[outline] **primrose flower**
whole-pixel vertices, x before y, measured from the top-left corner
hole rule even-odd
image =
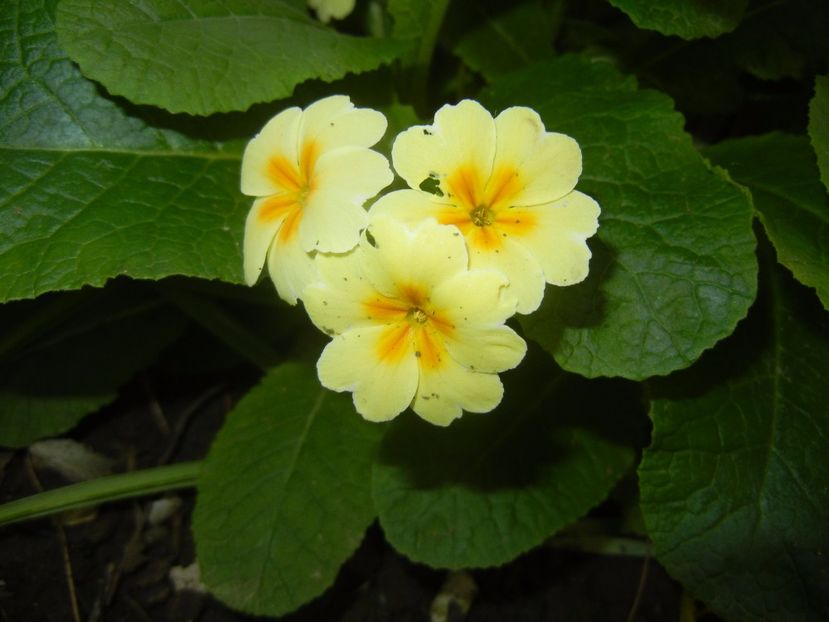
[[[316,13],[319,20],[324,23],[328,23],[332,18],[337,19],[342,19],[349,15],[353,10],[355,6],[355,0],[308,0],[308,4]]]
[[[527,107],[510,107],[494,118],[477,101],[465,100],[456,105],[447,105],[438,110],[432,126],[414,126],[398,135],[393,146],[392,156],[394,168],[412,189],[387,194],[372,207],[371,214],[394,217],[413,224],[426,218],[457,227],[465,238],[469,251],[471,268],[489,268],[503,271],[509,279],[509,290],[518,300],[517,312],[524,314],[534,311],[541,303],[546,282],[557,285],[570,285],[586,279],[591,254],[585,242],[598,229],[599,206],[592,198],[574,189],[582,169],[581,152],[575,140],[563,134],[547,132],[539,115]]]
[[[375,110],[355,108],[347,96],[336,95],[319,100],[303,110],[293,107],[280,112],[265,125],[261,132],[248,143],[243,156],[241,175],[241,192],[256,198],[247,218],[244,243],[244,273],[249,286],[257,281],[267,257],[268,270],[280,296],[291,304],[295,304],[302,291],[316,276],[312,252],[345,252],[355,247],[368,220],[363,203],[392,181],[393,176],[386,158],[369,148],[383,136],[387,123],[383,114]]]
[[[507,281],[502,273],[490,270],[469,270],[465,243],[456,229],[427,221],[414,230],[393,219],[378,218],[372,222],[356,250],[344,256],[317,256],[321,281],[306,289],[303,302],[313,322],[324,331],[334,335],[317,364],[321,384],[334,391],[352,391],[356,411],[373,422],[392,419],[409,406],[423,419],[444,427],[462,414],[462,410],[487,413],[499,404],[504,390],[496,373],[516,366],[525,355],[526,345],[518,335],[502,323],[515,312],[515,299],[504,292]]]

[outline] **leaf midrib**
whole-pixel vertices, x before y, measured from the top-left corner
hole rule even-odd
[[[321,409],[327,393],[326,389],[321,389],[307,416],[305,425],[297,441],[295,450],[285,471],[285,475],[279,488],[283,494],[295,471],[298,461],[306,446],[306,439],[315,420]],[[267,544],[265,548],[266,555],[259,569],[256,583],[257,587],[253,595],[261,592],[265,573],[272,557],[271,552],[276,532],[277,518],[280,514],[276,511],[273,519],[270,523]],[[277,572],[287,596],[291,601],[295,601],[292,591],[282,575]]]
[[[809,200],[803,201],[787,196],[781,189],[769,187],[755,179],[752,179],[745,182],[752,191],[756,190],[763,194],[769,195],[800,211],[808,213],[814,216],[823,223],[829,225],[829,209],[820,210],[820,208],[812,204]],[[794,187],[798,185],[810,185],[803,182],[803,184],[789,184],[788,187]],[[764,210],[757,208],[755,203],[755,209],[765,215]],[[827,208],[826,203],[823,208]]]

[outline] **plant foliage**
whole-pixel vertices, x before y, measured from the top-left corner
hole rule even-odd
[[[390,545],[411,559],[441,569],[481,568],[508,563],[592,513],[641,516],[656,558],[691,595],[728,620],[824,620],[829,618],[829,420],[826,409],[829,368],[829,7],[809,0],[643,1],[360,0],[349,18],[322,25],[302,0],[1,0],[0,18],[0,445],[16,449],[65,432],[113,400],[133,376],[155,364],[197,376],[204,368],[239,371],[241,394],[202,465],[193,528],[204,583],[225,604],[255,615],[283,616],[324,593],[376,519]],[[326,342],[302,313],[278,301],[270,285],[243,288],[242,249],[251,199],[239,192],[243,147],[273,114],[336,94],[386,114],[390,130],[373,148],[390,159],[396,133],[429,121],[442,105],[475,98],[493,114],[517,105],[537,110],[547,130],[567,134],[579,143],[584,162],[577,189],[599,202],[601,214],[586,281],[567,287],[548,285],[541,308],[510,323],[530,345],[526,361],[503,375],[505,398],[491,414],[468,414],[447,428],[434,427],[407,412],[391,423],[370,423],[359,417],[349,396],[322,389],[313,366]]]

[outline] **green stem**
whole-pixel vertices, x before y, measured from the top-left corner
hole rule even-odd
[[[550,18],[550,23],[551,39],[554,43],[558,38],[568,6],[568,0],[555,0],[552,4],[549,14]]]
[[[169,283],[158,283],[157,288],[164,297],[183,311],[212,334],[262,369],[267,370],[280,360],[279,355],[260,337],[250,331],[228,314],[217,304],[204,296],[200,296]]]
[[[92,506],[103,503],[177,489],[195,486],[201,467],[201,462],[185,462],[176,464],[109,476],[75,484],[47,491],[0,505],[0,525],[38,518],[76,509]]]
[[[417,107],[421,107],[425,104],[429,86],[428,82],[431,65],[438,35],[443,23],[449,0],[432,0],[428,9],[429,13],[428,19],[423,28],[414,60],[414,70],[412,84],[411,98]]]

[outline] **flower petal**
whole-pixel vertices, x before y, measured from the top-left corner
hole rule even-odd
[[[347,148],[324,154],[317,162],[315,172],[315,183],[318,187],[308,197],[299,231],[302,245],[306,251],[318,250],[323,252],[344,253],[358,245],[361,231],[366,227],[368,220],[363,204],[392,181],[393,175],[385,157],[378,153],[364,148]]]
[[[332,188],[353,199],[355,203],[361,205],[368,199],[374,196],[393,181],[394,176],[388,161],[385,156],[375,151],[361,147],[348,147],[325,153],[317,161],[315,169],[315,181],[319,187]]]
[[[468,259],[465,243],[454,227],[443,226],[431,221],[422,222],[416,229],[411,229],[403,223],[388,217],[378,217],[373,219],[361,243],[361,271],[381,294],[395,298],[407,296],[411,288],[418,288],[425,297],[441,282],[467,269]]]
[[[283,231],[281,230],[274,239],[268,254],[268,266],[269,274],[274,283],[280,297],[291,305],[295,305],[305,289],[318,279],[317,269],[312,255],[303,251],[299,243],[299,237],[295,235],[288,237],[282,236]],[[288,225],[283,223],[283,229]]]
[[[524,206],[550,202],[563,196],[574,189],[582,170],[582,158],[578,143],[571,137],[558,133],[546,132],[540,116],[533,110],[523,107],[512,107],[501,112],[495,119],[497,138],[494,171],[507,170],[519,172],[517,183],[523,187],[511,204]]]
[[[316,13],[319,20],[324,23],[328,23],[332,18],[337,19],[342,19],[348,15],[353,11],[355,4],[355,0],[308,0],[308,4]]]
[[[392,154],[394,168],[412,189],[419,189],[422,182],[428,178],[442,179],[452,174],[460,167],[466,167],[484,180],[490,176],[495,152],[495,125],[490,113],[474,100],[464,100],[456,105],[446,105],[437,111],[433,126],[414,126],[398,135],[393,145]]]
[[[413,353],[411,339],[403,345],[405,350],[399,358],[393,361],[383,361],[377,356],[381,341],[388,332],[388,326],[353,329],[338,336],[324,349],[317,366],[320,381],[325,387],[337,391],[353,391],[355,408],[366,419],[372,421],[385,421],[394,418],[409,406],[417,388],[418,378],[417,363]]]
[[[518,243],[524,245],[538,260],[543,270],[546,281],[552,284],[562,286],[571,285],[583,281],[588,273],[591,254],[585,240],[597,232],[600,209],[596,201],[579,191],[573,191],[562,198],[550,204],[525,209],[532,214],[538,225],[520,238],[513,238]]]
[[[452,207],[441,203],[430,194],[416,190],[406,189],[391,192],[380,197],[371,207],[369,211],[369,220],[372,221],[379,217],[391,218],[406,223],[410,228],[415,228],[427,220],[437,221],[438,215]],[[459,214],[466,213],[458,210]]]
[[[444,343],[447,351],[452,359],[471,370],[483,372],[499,372],[516,367],[522,360],[526,352],[526,343],[520,336],[507,326],[461,326],[457,327],[451,338],[445,338]]]
[[[246,220],[243,249],[244,272],[245,282],[249,285],[255,285],[261,273],[270,247],[278,231],[289,212],[295,208],[295,202],[292,197],[281,195],[276,195],[255,200]]]
[[[472,371],[451,360],[437,372],[421,371],[419,383],[412,407],[419,416],[435,425],[446,426],[462,415],[463,410],[480,413],[491,411],[500,403],[503,395],[503,387],[497,375]]]
[[[531,313],[539,307],[544,294],[545,284],[544,274],[538,260],[523,246],[509,237],[494,238],[498,242],[490,244],[489,238],[479,242],[475,236],[468,236],[471,269],[487,269],[499,271],[506,275],[509,285],[506,291],[517,300],[516,312],[523,314]],[[494,227],[476,227],[473,234],[479,233],[478,229],[483,230],[493,229],[489,237],[500,235]]]
[[[514,314],[517,302],[515,298],[504,293],[509,281],[502,271],[477,269],[463,272],[442,282],[432,291],[431,300],[435,307],[441,310],[441,314],[453,325],[457,326],[469,324],[484,326],[501,324]]]
[[[247,145],[243,155],[241,169],[241,192],[247,195],[260,197],[275,194],[284,189],[269,171],[272,158],[282,158],[293,166],[297,166],[299,126],[303,113],[299,108],[293,107],[282,111],[270,120],[257,135]]]
[[[338,334],[358,327],[378,324],[367,312],[365,303],[378,296],[374,287],[362,276],[357,256],[359,248],[349,253],[341,255],[317,254],[315,258],[320,280],[306,288],[303,294],[304,305],[313,323],[324,332]]]
[[[303,113],[301,130],[301,143],[315,142],[322,153],[342,147],[370,147],[377,143],[383,135],[387,127],[387,120],[381,112],[365,108],[356,108],[346,95],[334,95],[317,101],[307,107]]]

